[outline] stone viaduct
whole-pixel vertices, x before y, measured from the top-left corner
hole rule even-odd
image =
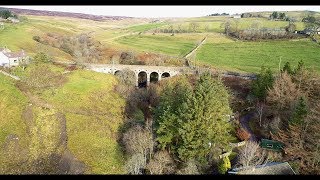
[[[139,86],[140,83],[146,83],[146,86],[149,86],[150,82],[153,81],[160,81],[161,79],[171,77],[180,74],[188,74],[195,73],[188,67],[180,67],[160,66],[156,66],[136,65],[132,65],[110,64],[86,64],[87,69],[93,70],[93,71],[112,74],[116,75],[119,72],[125,69],[129,69],[135,73],[136,82],[136,86]]]

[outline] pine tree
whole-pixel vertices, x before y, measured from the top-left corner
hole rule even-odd
[[[191,85],[184,77],[172,84],[168,83],[168,87],[166,87],[161,95],[159,106],[156,108],[155,117],[157,124],[157,140],[162,149],[167,148],[171,152],[175,153],[181,160],[186,161],[193,158],[201,163],[206,163],[209,155],[217,156],[221,153],[221,149],[228,149],[228,144],[233,137],[230,133],[232,127],[228,122],[228,117],[231,113],[228,100],[229,96],[227,91],[221,81],[213,79],[210,74],[207,73],[200,76],[193,89]]]
[[[167,148],[171,151],[175,152],[176,146],[179,141],[178,130],[178,122],[181,116],[186,114],[185,110],[192,109],[190,106],[190,109],[186,103],[189,96],[192,96],[191,86],[185,77],[182,77],[175,80],[173,80],[166,84],[165,88],[162,91],[159,104],[155,110],[157,140],[161,149]]]
[[[215,156],[221,153],[220,148],[227,148],[229,140],[233,137],[229,134],[232,127],[228,122],[227,115],[231,114],[231,111],[228,100],[229,96],[221,81],[214,80],[209,73],[205,73],[198,79],[194,90],[194,94],[187,103],[189,107],[192,107],[187,116],[183,115],[181,119],[179,131],[182,141],[178,149],[178,155],[182,160],[186,160],[194,158],[201,163],[207,163],[207,156],[211,153]],[[213,147],[209,146],[213,143]]]
[[[291,75],[295,73],[294,72],[291,67],[290,62],[286,62],[282,70],[282,72],[286,71],[287,73]]]
[[[304,63],[301,59],[298,63],[298,65],[296,69],[294,70],[294,74],[298,74],[304,67]]]
[[[308,113],[307,106],[305,99],[302,97],[300,97],[296,106],[295,110],[293,114],[290,122],[293,124],[303,124],[301,123],[305,120],[304,119]]]
[[[266,68],[263,66],[262,65],[261,70],[257,77],[257,80],[253,82],[253,83],[252,87],[254,96],[258,98],[258,99],[262,101],[263,100],[266,98],[268,89],[272,87],[274,82],[274,78],[270,69],[271,68]]]

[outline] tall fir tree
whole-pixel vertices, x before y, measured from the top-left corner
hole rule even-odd
[[[291,67],[290,62],[286,62],[282,70],[282,72],[286,72],[285,71],[289,74],[291,75],[295,73],[294,72]]]
[[[155,116],[157,124],[157,139],[161,148],[167,148],[177,155],[181,160],[186,161],[190,159],[195,159],[202,163],[207,163],[208,157],[210,155],[217,156],[221,153],[221,149],[228,149],[228,144],[233,137],[230,132],[232,129],[232,125],[228,121],[228,117],[231,113],[231,110],[229,106],[229,95],[223,84],[220,80],[213,79],[209,73],[205,73],[198,79],[193,90],[190,83],[187,85],[184,80],[177,82],[181,85],[175,85],[172,87],[165,88],[160,100],[160,103],[156,110]]]
[[[252,89],[254,96],[260,100],[261,101],[265,100],[269,88],[272,88],[274,82],[274,78],[270,69],[271,68],[266,68],[263,66],[262,66],[259,74],[257,75],[257,79],[253,82]]]
[[[293,124],[297,124],[299,125],[303,123],[304,119],[308,113],[308,111],[306,101],[303,97],[300,97],[293,113],[290,123]]]

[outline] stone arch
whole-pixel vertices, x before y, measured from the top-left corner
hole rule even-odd
[[[156,72],[152,72],[150,75],[150,83],[154,83],[153,82],[155,83],[159,81],[159,73]]]
[[[164,78],[170,77],[170,74],[168,72],[164,72],[163,74],[162,72],[161,79]]]
[[[148,76],[146,72],[144,71],[140,71],[138,74],[138,85],[139,89],[141,87],[146,87],[147,86]]]

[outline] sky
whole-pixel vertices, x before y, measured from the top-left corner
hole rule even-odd
[[[316,11],[320,12],[320,6],[256,6],[208,6],[210,5],[204,6],[114,6],[108,5],[110,6],[1,6],[4,7],[19,8],[23,9],[46,10],[55,11],[72,12],[90,14],[98,15],[117,16],[142,17],[150,18],[171,17],[195,17],[204,16],[215,13],[226,13],[233,14],[246,12],[269,11],[284,11],[307,10]]]

